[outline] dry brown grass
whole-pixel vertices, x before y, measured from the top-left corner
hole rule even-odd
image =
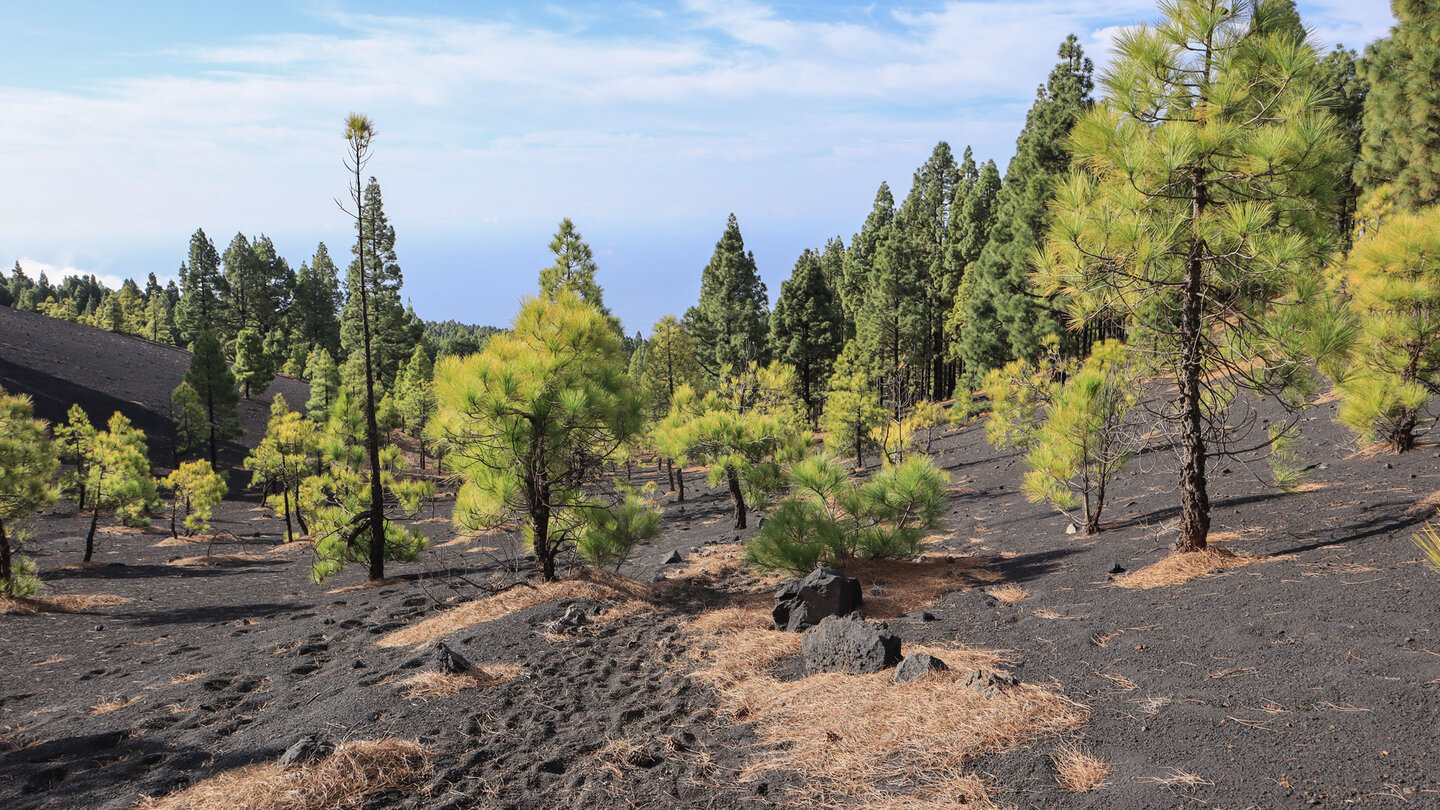
[[[1017,603],[1024,600],[1030,596],[1030,592],[1024,588],[1016,584],[1008,584],[999,586],[989,587],[986,591],[990,596],[1002,602],[1011,603]]]
[[[1436,515],[1440,508],[1440,490],[1437,490],[1419,499],[1407,509],[1406,514],[1408,518],[1427,519]]]
[[[203,555],[179,558],[168,563],[172,566],[204,566],[243,565],[264,559],[264,555],[249,553]]]
[[[15,597],[0,595],[0,614],[32,614],[40,612],[69,613],[80,613],[96,609],[115,606],[129,602],[128,598],[107,594],[56,594],[31,597]]]
[[[217,536],[212,534],[196,534],[188,536],[177,536],[167,537],[153,545],[157,547],[167,547],[182,546],[213,543],[217,541]]]
[[[176,685],[198,679],[208,674],[204,671],[195,671],[175,677],[167,681],[168,685]]]
[[[107,701],[103,701],[91,707],[89,714],[94,715],[105,714],[134,704],[140,700],[140,696],[128,697],[117,697]]]
[[[779,768],[805,775],[794,799],[802,806],[863,806],[869,808],[993,808],[982,780],[963,769],[965,760],[978,754],[1001,751],[1040,737],[1073,729],[1085,719],[1084,709],[1063,697],[1040,686],[1024,685],[991,699],[961,685],[970,669],[999,669],[1007,661],[999,651],[908,646],[906,653],[926,652],[944,659],[952,669],[906,684],[894,685],[892,671],[860,676],[824,674],[783,682],[769,672],[781,660],[800,652],[801,634],[774,631],[762,607],[720,609],[703,614],[684,628],[696,642],[692,648],[694,677],[718,691],[723,711],[737,721],[751,723],[770,753],[763,754],[740,774],[743,780]]]
[[[376,794],[409,786],[422,779],[429,769],[430,749],[415,742],[393,739],[345,742],[319,762],[282,768],[270,763],[251,765],[213,776],[179,792],[158,798],[142,798],[138,810],[308,810],[336,810],[361,807]]]
[[[1110,765],[1099,758],[1089,751],[1071,743],[1066,743],[1059,747],[1051,758],[1057,773],[1056,781],[1060,789],[1069,792],[1088,792],[1106,785],[1105,779],[1111,770]]]
[[[879,620],[894,618],[931,605],[948,593],[964,590],[999,579],[1000,575],[987,567],[987,559],[979,557],[926,554],[917,562],[906,560],[873,559],[848,561],[839,567],[845,574],[857,578],[866,589],[876,584],[885,589],[880,595],[864,597],[864,612],[867,617]]]
[[[512,664],[498,664],[485,667],[475,667],[465,672],[453,674],[433,671],[421,672],[397,683],[406,688],[403,698],[425,700],[450,696],[469,688],[492,686],[521,676],[527,671],[524,666]]]
[[[289,542],[282,542],[269,549],[266,553],[273,554],[292,553],[309,551],[313,548],[314,542],[308,539],[298,538]]]
[[[1211,548],[1198,552],[1176,552],[1149,566],[1116,578],[1113,583],[1118,587],[1136,589],[1150,589],[1181,584],[1203,577],[1214,571],[1224,571],[1264,561],[1264,557],[1237,554],[1224,549]]]
[[[561,600],[586,598],[616,602],[648,600],[653,597],[649,587],[634,580],[607,572],[590,571],[578,578],[519,587],[494,596],[469,602],[381,637],[376,643],[379,647],[397,647],[423,644],[454,632],[542,604]]]

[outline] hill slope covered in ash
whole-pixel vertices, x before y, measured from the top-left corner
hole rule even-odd
[[[173,462],[173,426],[170,416],[170,394],[184,378],[192,353],[177,347],[33,313],[0,306],[0,389],[31,397],[36,415],[54,424],[62,423],[71,404],[79,404],[101,429],[114,411],[122,412],[147,435],[152,463],[157,467],[170,467]],[[308,395],[308,384],[296,379],[278,376],[264,396],[240,401],[239,416],[245,435],[225,445],[220,458],[221,466],[237,468],[250,448],[264,435],[270,399],[278,392],[295,408],[303,407]]]

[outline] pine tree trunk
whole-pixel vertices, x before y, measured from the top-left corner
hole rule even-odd
[[[1201,399],[1202,349],[1203,334],[1201,320],[1204,242],[1199,230],[1206,201],[1201,170],[1195,170],[1192,197],[1192,226],[1195,230],[1187,263],[1182,305],[1180,332],[1181,351],[1179,381],[1182,428],[1181,447],[1183,455],[1180,486],[1182,496],[1181,525],[1176,547],[1181,552],[1201,551],[1206,548],[1210,521],[1206,471],[1206,448]]]
[[[554,552],[550,545],[548,534],[549,510],[547,505],[541,504],[532,507],[531,516],[533,527],[533,545],[537,564],[543,580],[548,582],[556,580],[555,569]]]
[[[735,523],[734,528],[741,531],[747,527],[746,518],[747,514],[745,501],[737,473],[732,466],[726,468],[726,477],[730,493],[734,502]]]
[[[282,487],[282,493],[286,525],[286,542],[289,543],[294,541],[292,525],[291,521],[289,491],[289,487]]]
[[[97,492],[92,512],[92,520],[87,534],[83,562],[88,562],[92,561],[94,549],[94,539],[98,522],[99,505],[100,495]]]
[[[425,446],[423,437],[419,437],[417,440],[419,448],[419,465],[421,470],[426,470],[426,459]]]
[[[309,535],[308,525],[303,515],[299,493],[299,485],[297,484],[294,493],[294,512],[297,523],[303,535]]]
[[[368,283],[365,266],[365,235],[360,164],[357,159],[355,166],[357,232],[358,246],[357,256],[360,294],[365,375],[366,438],[370,469],[370,517],[369,580],[376,581],[384,578],[385,549],[385,523],[379,441],[374,380],[372,337],[368,303]]]
[[[0,520],[0,587],[10,584],[12,576],[12,556],[11,549],[5,529],[4,522]]]
[[[683,464],[675,467],[675,476],[678,494],[677,501],[682,503],[685,502],[685,486],[683,477],[684,473]]]

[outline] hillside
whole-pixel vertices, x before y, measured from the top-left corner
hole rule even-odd
[[[953,476],[944,523],[921,560],[847,565],[867,591],[866,615],[887,621],[909,650],[934,650],[955,671],[897,687],[889,674],[804,676],[797,635],[764,630],[776,578],[743,570],[725,493],[704,487],[702,470],[688,470],[692,497],[683,505],[666,495],[664,533],[613,575],[537,587],[515,533],[456,541],[443,497],[417,523],[434,541],[419,563],[393,566],[390,581],[368,589],[354,568],[322,586],[310,582],[307,543],[282,544],[283,525],[265,510],[230,501],[218,511],[215,536],[178,544],[161,532],[106,531],[96,567],[76,567],[84,521],[63,504],[35,522],[34,555],[55,598],[110,597],[84,612],[0,616],[0,642],[9,657],[0,672],[0,807],[129,809],[178,790],[279,773],[301,780],[311,770],[273,770],[269,764],[300,739],[418,745],[412,776],[363,800],[363,808],[774,807],[1256,808],[1436,805],[1440,710],[1439,576],[1422,563],[1409,535],[1433,511],[1440,479],[1433,445],[1399,457],[1357,454],[1326,404],[1305,415],[1302,454],[1312,466],[1308,482],[1293,495],[1269,488],[1256,458],[1226,464],[1214,476],[1215,545],[1239,557],[1215,559],[1192,580],[1148,589],[1121,587],[1115,570],[1137,571],[1167,558],[1175,518],[1173,479],[1165,455],[1142,456],[1114,486],[1105,532],[1090,538],[1067,533],[1063,516],[1023,498],[1019,457],[988,445],[980,423],[945,433],[935,460]],[[142,369],[180,375],[184,353],[55,322],[4,317],[7,379],[38,380],[48,409],[80,390],[96,407],[131,403],[150,419],[167,382],[141,385]],[[1059,764],[1071,749],[1092,754],[1109,768],[1085,793],[1059,789]],[[440,638],[487,674],[445,691],[432,641]],[[1013,673],[1022,685],[989,699],[963,686],[974,666]],[[49,374],[13,362],[17,337],[30,358],[47,357]],[[594,617],[576,631],[555,623],[575,607]],[[116,386],[102,395],[81,385],[87,378]]]
[[[190,362],[190,352],[176,347],[29,312],[0,307],[0,388],[32,397],[36,415],[54,424],[64,422],[70,405],[79,403],[101,429],[114,411],[122,412],[147,435],[153,465],[166,469],[173,464],[173,425],[170,418],[170,394],[183,379]],[[226,444],[219,459],[222,467],[238,467],[251,446],[263,436],[268,416],[269,398],[280,392],[293,407],[302,407],[308,398],[308,384],[295,378],[277,377],[264,397],[240,401],[239,414],[244,435]]]

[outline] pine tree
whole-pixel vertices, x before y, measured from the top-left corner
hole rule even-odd
[[[188,261],[180,267],[180,296],[177,317],[182,338],[187,344],[197,339],[202,332],[218,329],[221,325],[222,306],[221,299],[226,293],[226,284],[220,269],[220,254],[201,228],[191,236]]]
[[[895,218],[895,205],[893,196],[887,183],[881,182],[872,209],[859,233],[855,234],[845,255],[842,272],[842,280],[837,289],[847,324],[846,341],[855,336],[855,327],[870,286],[875,257],[881,244],[887,237]]]
[[[1073,34],[1059,47],[1060,61],[1037,93],[1006,173],[1005,183],[996,196],[994,222],[979,258],[966,272],[967,291],[960,300],[965,311],[952,320],[961,324],[959,352],[967,379],[973,384],[990,369],[1000,367],[1012,358],[1036,356],[1044,335],[1061,331],[1056,316],[1032,286],[1030,257],[1043,241],[1049,222],[1048,207],[1056,185],[1070,170],[1071,155],[1066,141],[1076,120],[1091,105],[1093,67]]]
[[[857,471],[864,468],[865,452],[874,446],[872,431],[879,426],[885,415],[869,372],[861,360],[858,343],[851,341],[845,345],[836,362],[834,370],[828,382],[825,405],[821,427],[827,433],[827,448],[835,455],[852,449],[855,455],[854,467]]]
[[[275,372],[273,360],[266,351],[262,337],[256,329],[246,327],[237,334],[233,374],[245,398],[249,399],[251,395],[262,396],[274,377]]]
[[[0,388],[0,594],[15,596],[32,595],[40,585],[33,573],[34,565],[18,554],[19,537],[16,524],[50,505],[57,498],[56,475],[59,464],[44,421],[34,418],[30,400],[26,397],[7,394]]]
[[[160,483],[172,492],[171,521],[172,537],[179,537],[179,528],[183,525],[188,535],[208,531],[213,507],[222,501],[227,490],[225,476],[215,471],[207,460],[184,462]]]
[[[724,481],[732,497],[736,529],[746,529],[748,508],[780,486],[780,465],[803,455],[809,437],[800,403],[795,396],[794,370],[779,362],[762,369],[753,361],[739,371],[723,368],[718,389],[702,395],[686,385],[676,390],[669,414],[654,428],[654,440],[661,451],[683,464],[687,459],[707,465],[712,486]]]
[[[57,452],[62,461],[73,464],[74,470],[65,474],[62,480],[62,489],[75,491],[77,496],[77,507],[82,510],[87,506],[86,482],[88,478],[88,461],[93,450],[93,441],[97,432],[84,409],[79,404],[72,404],[67,413],[67,421],[62,425],[56,426],[54,433]]]
[[[210,422],[207,411],[199,395],[190,383],[183,381],[173,391],[171,397],[171,417],[174,428],[174,466],[178,467],[180,460],[189,455],[201,453],[207,448],[210,432]]]
[[[205,410],[208,434],[206,442],[212,466],[218,463],[218,450],[221,443],[242,433],[239,426],[237,406],[239,399],[235,378],[224,358],[219,340],[213,332],[205,331],[196,338],[190,365],[184,380],[193,388]]]
[[[922,335],[918,336],[913,373],[917,390],[941,400],[953,386],[945,386],[944,381],[948,376],[944,363],[944,326],[960,282],[961,267],[954,265],[955,255],[950,245],[952,210],[962,183],[962,178],[948,143],[941,141],[935,147],[929,159],[915,172],[910,191],[897,213],[896,226],[904,232],[913,251],[914,267],[908,271],[921,293],[919,300]],[[973,158],[967,148],[966,182],[973,187],[975,179]]]
[[[976,274],[972,272],[990,238],[995,221],[998,198],[1004,184],[994,161],[988,160],[975,171],[973,182],[962,186],[963,194],[957,193],[956,210],[950,219],[951,235],[949,241],[953,265],[961,269],[959,284],[952,297],[949,311],[945,315],[944,350],[951,361],[960,361],[959,342],[964,330],[964,318],[968,310],[966,300],[974,290]],[[954,376],[945,381],[950,385],[941,392],[948,395],[954,391]]]
[[[401,427],[407,434],[416,438],[419,443],[420,468],[425,470],[426,454],[424,430],[434,413],[436,406],[432,362],[424,346],[417,345],[414,352],[405,367],[397,387],[396,406]]]
[[[1074,172],[1057,193],[1051,228],[1037,275],[1045,292],[1066,295],[1069,312],[1078,322],[1121,314],[1135,342],[1145,345],[1161,376],[1155,387],[1167,401],[1145,407],[1165,420],[1159,429],[1178,440],[1181,500],[1179,551],[1204,550],[1210,526],[1207,459],[1230,452],[1256,419],[1229,417],[1227,385],[1269,392],[1285,388],[1299,371],[1275,344],[1285,336],[1266,321],[1276,309],[1291,309],[1316,287],[1317,266],[1333,246],[1338,190],[1335,180],[1347,161],[1343,140],[1327,107],[1317,53],[1284,34],[1261,35],[1250,29],[1246,5],[1213,0],[1186,0],[1163,4],[1166,20],[1155,28],[1128,29],[1117,41],[1117,57],[1105,80],[1109,101],[1080,119],[1070,141],[1085,170]]]
[[[613,316],[603,303],[603,291],[595,278],[598,268],[594,260],[592,249],[575,228],[571,219],[564,218],[548,248],[555,258],[554,264],[540,271],[539,283],[541,296],[554,300],[561,290],[569,291],[583,301],[595,307],[611,321],[619,333],[621,326],[619,320]]]
[[[251,243],[242,233],[236,233],[222,258],[225,283],[221,303],[224,310],[226,323],[225,334],[232,337],[248,329],[260,329],[262,325],[260,314],[273,305],[269,300],[267,270]]]
[[[105,431],[97,433],[87,469],[87,489],[90,495],[92,516],[85,543],[84,562],[92,562],[96,529],[101,510],[112,510],[128,525],[146,525],[144,512],[159,506],[155,479],[151,476],[145,434],[134,427],[124,415],[117,411],[112,416]]]
[[[905,229],[897,227],[888,230],[885,239],[878,245],[863,304],[857,315],[856,336],[863,359],[881,381],[886,405],[897,414],[914,401],[922,377],[916,372],[926,360],[925,350],[930,334],[926,319],[924,279],[921,252]]]
[[[330,257],[326,245],[321,242],[309,263],[303,263],[296,278],[293,308],[294,326],[298,341],[313,350],[318,347],[326,350],[333,359],[340,351],[340,329],[339,312],[341,296],[337,269]]]
[[[509,332],[491,338],[480,355],[443,358],[435,372],[438,407],[434,429],[449,449],[447,457],[463,482],[454,511],[456,527],[468,533],[516,519],[523,524],[544,580],[556,579],[556,557],[569,545],[579,540],[601,513],[615,507],[597,500],[598,479],[609,457],[642,426],[641,402],[626,373],[618,336],[606,317],[568,292],[554,298],[526,299]]]
[[[381,390],[389,390],[397,377],[400,365],[410,357],[416,340],[410,315],[405,311],[400,294],[404,278],[395,251],[395,231],[385,215],[379,182],[372,177],[361,193],[357,191],[351,196],[360,206],[357,222],[357,244],[351,249],[354,257],[347,271],[345,304],[341,316],[341,344],[348,363],[367,356],[374,382]],[[363,373],[348,382],[360,385]]]
[[[363,387],[358,402],[364,436],[368,466],[356,469],[353,458],[348,459],[351,468],[333,465],[332,490],[344,493],[344,506],[339,512],[327,511],[322,514],[351,521],[333,526],[337,534],[324,541],[325,553],[315,571],[317,578],[329,575],[357,556],[361,547],[357,539],[368,533],[370,540],[364,547],[371,582],[384,578],[384,562],[391,557],[411,558],[423,548],[423,536],[418,538],[390,522],[385,512],[384,492],[389,481],[392,492],[406,492],[382,466],[381,439],[377,415],[377,387],[394,378],[395,354],[404,343],[396,334],[405,315],[399,300],[401,273],[394,252],[394,230],[385,218],[378,182],[373,178],[362,188],[361,179],[375,129],[367,117],[353,113],[347,117],[345,135],[348,148],[346,167],[354,174],[349,189],[357,236],[347,280],[347,300],[342,319],[342,342],[363,371]]]
[[[1351,368],[1337,387],[1344,398],[1338,417],[1367,441],[1378,443],[1399,454],[1415,447],[1414,430],[1432,396],[1440,390],[1440,344],[1434,337],[1440,330],[1440,207],[1430,207],[1418,213],[1393,214],[1377,231],[1358,242],[1343,265],[1351,310],[1357,315],[1360,329]]]
[[[685,328],[695,341],[697,359],[708,378],[717,379],[724,365],[741,368],[751,360],[762,361],[768,357],[768,299],[766,289],[758,274],[753,254],[746,252],[736,217],[731,213],[724,232],[702,274],[699,303],[687,311],[684,317]]]
[[[171,328],[171,324],[173,320],[173,310],[169,305],[169,301],[162,291],[150,296],[146,304],[145,319],[145,336],[154,341],[169,343],[173,342],[174,337]]]
[[[291,410],[282,395],[277,394],[272,402],[266,435],[245,460],[244,466],[253,473],[251,487],[261,487],[271,508],[285,517],[287,543],[294,540],[293,514],[303,533],[308,531],[301,508],[301,486],[311,473],[313,460],[319,455],[319,436],[314,422]]]
[[[340,370],[330,354],[324,347],[313,349],[306,361],[305,374],[310,383],[310,396],[305,405],[311,419],[318,422],[324,422],[341,385]]]
[[[1398,21],[1388,36],[1367,47],[1361,74],[1370,87],[1363,106],[1363,134],[1356,180],[1368,194],[1385,185],[1394,185],[1400,207],[1413,210],[1440,201],[1440,60],[1436,60],[1436,42],[1440,40],[1440,10],[1433,0],[1393,0],[1392,9]]]
[[[839,354],[844,327],[843,316],[837,299],[826,278],[820,254],[806,249],[798,259],[790,278],[783,282],[771,319],[770,343],[775,359],[794,366],[799,387],[798,393],[812,421],[818,417],[825,381],[829,376],[835,357]]]

